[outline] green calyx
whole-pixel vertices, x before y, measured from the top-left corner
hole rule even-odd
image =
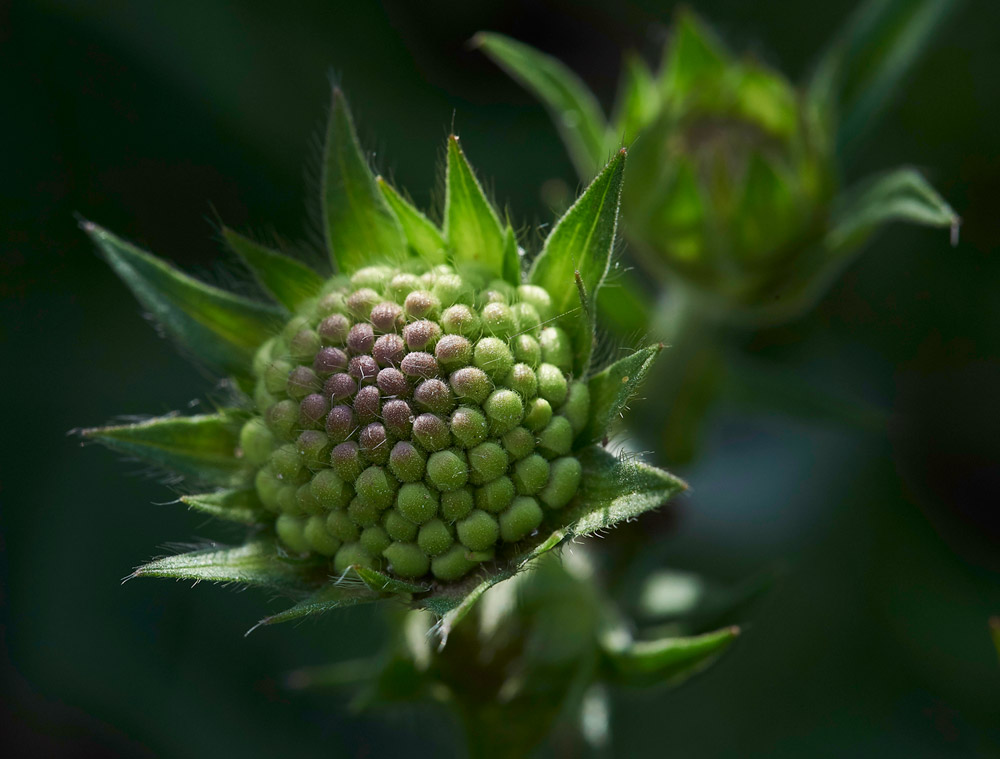
[[[626,233],[641,262],[656,277],[680,282],[719,317],[753,323],[787,319],[807,308],[879,227],[894,220],[954,229],[959,217],[916,171],[903,168],[869,180],[839,194],[840,163],[874,119],[949,7],[948,3],[871,2],[833,38],[807,86],[795,87],[786,77],[750,57],[735,56],[703,21],[687,10],[678,13],[658,68],[651,68],[636,55],[626,58],[617,102],[609,118],[584,83],[558,60],[497,33],[480,33],[473,39],[481,49],[546,105],[582,180],[593,177],[605,156],[622,144],[631,146],[633,160],[621,203]],[[642,307],[632,303],[629,313],[608,313],[616,324],[642,327]]]

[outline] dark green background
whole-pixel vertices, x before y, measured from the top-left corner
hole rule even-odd
[[[331,70],[342,81],[376,163],[425,206],[439,199],[440,159],[451,124],[496,197],[524,225],[552,220],[538,189],[547,178],[576,182],[544,111],[465,42],[481,27],[504,31],[562,56],[610,103],[622,48],[656,52],[673,12],[667,2],[358,3],[94,2],[0,3],[0,385],[3,401],[0,467],[0,739],[22,756],[450,756],[460,752],[451,721],[424,707],[355,718],[336,694],[290,695],[279,684],[290,668],[372,652],[382,632],[371,610],[347,610],[304,625],[241,633],[277,602],[258,593],[148,581],[119,584],[132,567],[177,540],[228,537],[225,529],[171,504],[170,490],[99,448],[83,447],[66,431],[125,415],[194,410],[213,385],[144,324],[136,304],[75,227],[80,213],[213,280],[245,286],[245,277],[213,240],[215,215],[238,228],[304,242],[314,239],[306,211]],[[987,617],[999,613],[1000,385],[1000,142],[997,138],[1000,4],[977,0],[951,17],[849,168],[849,178],[908,162],[923,169],[964,218],[962,243],[952,250],[944,232],[893,227],[850,269],[808,319],[752,337],[749,348],[795,386],[852,396],[888,410],[890,421],[871,430],[729,400],[712,415],[700,464],[685,471],[694,486],[672,533],[655,535],[660,562],[730,582],[767,567],[783,566],[783,578],[754,613],[746,635],[715,668],[676,691],[617,694],[613,722],[619,756],[968,756],[1000,753],[1000,663],[987,635]],[[713,1],[694,4],[736,48],[750,50],[799,78],[853,2]]]

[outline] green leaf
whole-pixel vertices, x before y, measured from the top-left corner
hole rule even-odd
[[[223,520],[249,525],[265,524],[268,520],[268,514],[260,502],[255,489],[228,489],[205,494],[181,496],[180,501],[193,509]]]
[[[442,234],[428,218],[405,199],[381,176],[376,176],[375,181],[387,203],[398,219],[409,246],[415,254],[430,265],[446,263],[446,243]]]
[[[594,441],[599,440],[606,436],[612,426],[622,414],[625,407],[637,390],[652,366],[654,361],[664,347],[661,343],[637,351],[622,359],[590,378],[588,385],[591,399],[590,421],[580,436],[581,440]]]
[[[624,57],[619,93],[612,120],[612,135],[621,145],[629,146],[642,130],[654,120],[660,108],[660,96],[652,73],[643,60],[633,53]]]
[[[663,505],[667,500],[688,488],[684,481],[664,471],[636,460],[620,458],[597,446],[591,446],[576,454],[583,466],[583,477],[576,503],[566,515],[569,531],[576,536],[593,535]]]
[[[490,279],[504,277],[505,235],[498,217],[479,183],[460,146],[458,137],[452,134],[448,140],[444,227],[456,267]]]
[[[239,234],[228,227],[223,227],[223,235],[230,248],[239,255],[261,286],[290,311],[296,311],[303,302],[317,295],[323,284],[323,279],[309,267],[302,263]]]
[[[250,378],[252,358],[257,348],[279,328],[283,318],[280,310],[272,306],[255,302],[203,283],[185,274],[158,258],[143,251],[90,222],[83,222],[82,227],[95,243],[109,264],[130,289],[144,308],[149,310],[170,336],[194,357],[216,369],[243,379]]]
[[[542,53],[527,45],[496,33],[480,32],[472,41],[512,77],[539,99],[549,112],[561,136],[581,180],[588,181],[607,156],[610,148],[618,139],[618,135],[609,135],[606,120],[596,97],[576,75],[557,59]]]
[[[400,224],[383,197],[363,156],[346,100],[339,88],[334,88],[332,106],[323,158],[322,200],[326,237],[331,259],[340,272],[348,274],[379,259],[399,261],[407,257],[406,243]]]
[[[340,583],[329,583],[292,607],[276,614],[263,618],[247,631],[246,636],[261,626],[267,626],[285,622],[298,620],[308,616],[318,615],[335,609],[378,601],[380,597],[371,593],[365,588],[350,587]]]
[[[848,191],[838,200],[832,219],[831,229],[826,238],[826,249],[836,258],[853,253],[880,226],[895,221],[909,222],[933,227],[956,228],[960,221],[956,213],[916,170],[901,168],[865,181],[859,186]]]
[[[661,684],[676,684],[709,666],[733,641],[740,633],[739,627],[729,627],[711,633],[690,637],[681,637],[619,644],[609,638],[602,641],[604,667],[610,679],[619,684],[634,686],[647,686]]]
[[[424,593],[430,590],[430,586],[410,582],[392,577],[379,571],[358,565],[354,565],[352,569],[370,590],[380,594],[396,595],[403,594],[415,594]]]
[[[136,569],[130,577],[153,577],[238,584],[261,587],[289,592],[305,592],[311,589],[323,575],[322,566],[314,562],[295,562],[281,558],[273,541],[264,539],[248,543],[238,547],[210,548],[157,559]]]
[[[563,317],[562,325],[569,333],[577,350],[575,367],[580,375],[584,373],[589,356],[593,333],[591,319],[580,319],[577,311],[581,309],[579,289],[575,281],[577,271],[590,301],[584,311],[589,315],[594,313],[594,299],[608,271],[616,234],[626,151],[622,149],[559,220],[548,237],[530,272],[530,282],[546,289],[552,298],[555,312]]]
[[[694,14],[686,10],[678,13],[660,74],[660,85],[663,96],[668,99],[683,98],[698,92],[699,87],[708,82],[714,83],[724,76],[729,60],[726,50],[708,26]]]
[[[838,153],[857,144],[860,136],[875,120],[878,112],[891,98],[903,77],[920,56],[935,32],[939,30],[947,14],[959,3],[955,0],[870,0],[860,6],[824,53],[809,87],[809,99],[823,110],[832,111],[839,121]]]
[[[165,416],[133,424],[85,429],[80,432],[86,438],[95,440],[116,451],[151,463],[163,469],[179,473],[198,482],[222,486],[234,485],[246,479],[247,471],[242,461],[234,454],[239,445],[239,421],[232,415],[223,413],[214,415],[180,416]]]

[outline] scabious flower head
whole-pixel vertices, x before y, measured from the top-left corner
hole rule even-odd
[[[552,298],[543,287],[463,276],[446,263],[428,268],[417,261],[405,267],[371,266],[327,281],[317,296],[305,302],[279,332],[260,347],[253,360],[255,414],[241,427],[240,444],[245,460],[254,468],[255,491],[263,506],[276,515],[275,528],[281,545],[292,554],[329,556],[337,573],[355,565],[384,570],[397,577],[456,580],[495,555],[497,546],[520,541],[541,527],[547,512],[563,509],[576,494],[583,471],[573,454],[573,441],[586,425],[590,403],[588,384],[574,378],[570,336],[556,322]]]
[[[141,303],[195,359],[230,378],[236,399],[213,415],[164,417],[143,423],[86,430],[84,435],[185,477],[185,504],[248,528],[246,542],[164,557],[138,568],[134,574],[259,585],[292,596],[298,603],[264,622],[283,621],[341,606],[393,597],[438,615],[442,640],[488,588],[573,537],[590,535],[659,505],[685,485],[665,472],[609,454],[601,444],[662,347],[652,345],[603,368],[593,367],[595,294],[604,282],[615,238],[626,151],[620,150],[554,227],[527,272],[512,225],[499,219],[454,136],[448,140],[444,219],[437,226],[367,167],[343,95],[335,90],[324,158],[321,207],[332,277],[226,228],[222,235],[274,302],[262,303],[206,285],[87,221],[83,226]]]

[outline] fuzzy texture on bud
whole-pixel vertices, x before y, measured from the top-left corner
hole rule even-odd
[[[503,544],[521,541],[540,527],[547,510],[561,509],[573,499],[580,482],[580,465],[569,453],[590,408],[586,386],[571,380],[571,339],[562,329],[541,326],[551,310],[547,293],[537,286],[478,288],[447,266],[422,274],[370,267],[328,282],[322,295],[301,308],[279,335],[261,346],[254,364],[258,413],[245,424],[240,438],[247,461],[257,469],[255,484],[260,499],[276,516],[275,531],[289,553],[327,556],[337,572],[357,563],[412,580],[429,575],[445,582],[460,579]]]

